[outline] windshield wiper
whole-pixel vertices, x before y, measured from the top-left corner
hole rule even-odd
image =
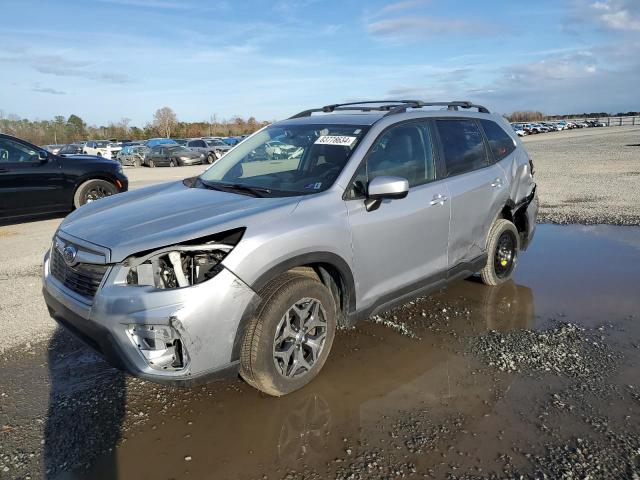
[[[259,187],[250,186],[242,184],[236,183],[211,183],[201,179],[199,180],[207,187],[213,189],[224,191],[229,191],[241,193],[246,193],[252,195],[256,197],[263,197],[271,194],[272,193],[271,189]]]

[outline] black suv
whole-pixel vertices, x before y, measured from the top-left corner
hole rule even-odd
[[[33,215],[66,212],[103,197],[126,191],[128,187],[128,181],[119,162],[89,155],[75,155],[60,156],[12,136],[0,134],[0,220],[27,215]]]

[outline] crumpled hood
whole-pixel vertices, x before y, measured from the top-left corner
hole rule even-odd
[[[180,181],[157,185],[117,195],[90,203],[76,210],[61,223],[60,230],[77,238],[108,248],[111,252],[110,262],[120,262],[132,254],[206,236],[226,230],[274,220],[280,216],[289,214],[301,199],[294,197],[270,198],[259,198],[201,188],[189,188]]]

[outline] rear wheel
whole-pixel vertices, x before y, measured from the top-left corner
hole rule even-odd
[[[79,186],[74,195],[74,206],[77,208],[83,205],[117,193],[117,189],[114,184],[104,180],[97,179],[93,179],[85,182]]]
[[[217,159],[216,158],[213,153],[209,153],[207,157],[207,162],[210,164],[215,163],[213,162]]]
[[[148,166],[152,168],[156,167],[155,166],[155,164],[154,160],[149,160],[148,162]]]
[[[139,157],[135,157],[132,165],[137,168],[141,166],[141,161]]]
[[[517,263],[519,248],[519,237],[517,229],[513,223],[505,219],[498,219],[493,225],[489,233],[487,241],[487,251],[488,257],[486,266],[480,272],[483,283],[494,286],[504,283],[510,279]]]
[[[296,274],[285,274],[271,281],[260,293],[263,302],[258,308],[247,329],[243,343],[241,355],[241,376],[252,386],[270,395],[281,396],[302,388],[318,374],[327,359],[336,332],[336,308],[334,300],[328,289],[320,282],[310,277]]]

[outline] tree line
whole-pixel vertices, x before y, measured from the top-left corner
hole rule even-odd
[[[511,114],[504,116],[511,122],[533,122],[545,120],[556,120],[578,118],[604,118],[612,116],[618,117],[623,116],[640,116],[640,112],[636,112],[630,111],[625,113],[621,112],[614,115],[604,112],[596,112],[556,115],[547,115],[538,111],[516,111]]]
[[[271,122],[256,120],[253,116],[246,119],[239,117],[219,120],[216,115],[212,115],[208,121],[196,122],[180,122],[171,108],[163,107],[155,112],[153,120],[142,127],[131,125],[131,120],[125,117],[116,122],[111,122],[104,126],[87,125],[85,121],[77,115],[73,114],[66,118],[60,115],[56,116],[51,120],[31,120],[12,115],[5,116],[0,110],[0,132],[15,136],[37,145],[54,144],[64,144],[87,140],[122,139],[139,140],[156,137],[187,138],[207,136],[238,136],[252,133]]]

